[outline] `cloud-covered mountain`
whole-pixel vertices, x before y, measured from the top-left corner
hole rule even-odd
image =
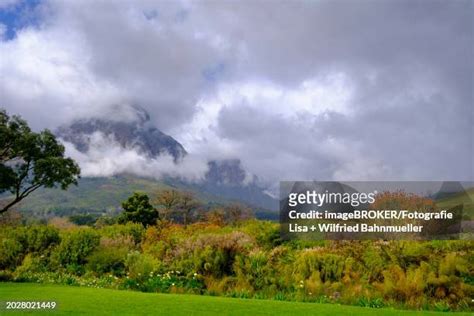
[[[192,153],[188,153],[182,145],[172,137],[162,132],[151,122],[148,112],[139,106],[129,106],[124,105],[111,107],[112,116],[108,119],[104,117],[94,117],[74,121],[69,124],[61,126],[56,130],[56,134],[66,145],[67,153],[80,163],[84,176],[107,177],[126,174],[163,180],[183,186],[188,186],[194,190],[231,199],[240,200],[249,204],[268,209],[277,209],[276,201],[265,193],[265,189],[257,184],[257,177],[245,171],[239,158],[214,160],[203,157],[195,157]]]
[[[154,158],[162,154],[170,154],[176,162],[183,158],[187,153],[183,146],[173,138],[157,129],[150,121],[150,116],[145,110],[140,107],[135,106],[131,107],[134,111],[135,116],[128,121],[118,121],[113,119],[93,118],[76,120],[69,125],[63,125],[57,129],[56,135],[65,141],[73,144],[77,150],[83,153],[87,153],[90,148],[91,138],[95,134],[100,133],[104,136],[111,137],[123,148],[132,148],[137,149],[139,153],[149,158]]]

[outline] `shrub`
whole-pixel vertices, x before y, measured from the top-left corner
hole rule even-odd
[[[322,282],[331,281],[339,281],[342,279],[345,263],[345,259],[339,255],[322,252],[318,249],[314,250],[306,250],[302,251],[295,264],[296,272],[304,279],[308,278],[315,271],[319,271]]]
[[[64,267],[66,267],[75,272],[82,272],[82,265],[87,264],[87,258],[96,248],[99,244],[100,240],[100,235],[94,230],[90,228],[82,228],[64,232],[61,242],[55,250],[53,256],[57,263]]]
[[[125,266],[128,272],[128,276],[132,279],[141,281],[145,280],[154,272],[158,270],[159,266],[159,262],[155,259],[149,255],[143,254],[137,251],[129,253],[127,257],[125,262]]]
[[[119,276],[124,275],[125,271],[125,262],[127,255],[128,250],[122,246],[122,248],[112,247],[109,248],[99,247],[88,257],[87,269],[94,272],[98,275],[109,273]]]
[[[255,290],[261,290],[270,285],[274,282],[273,275],[273,268],[268,265],[269,257],[265,252],[256,250],[252,252],[246,256],[237,256],[234,266],[234,269],[236,272],[239,283],[248,284]]]
[[[129,222],[125,224],[116,224],[108,226],[105,226],[98,230],[102,237],[109,237],[114,239],[126,237],[130,237],[136,245],[141,242],[145,234],[145,229],[141,224]]]
[[[58,229],[52,226],[36,225],[28,228],[27,230],[26,239],[27,237],[28,252],[38,253],[42,253],[49,248],[53,247],[60,243],[60,238]]]
[[[234,274],[233,267],[236,256],[240,254],[244,255],[248,253],[250,248],[254,245],[253,240],[246,234],[239,232],[232,232],[234,233],[219,235],[215,234],[205,235],[200,237],[195,240],[189,240],[177,247],[173,254],[173,268],[188,272],[193,271],[203,275],[210,276],[220,277]]]
[[[47,264],[44,259],[44,255],[43,258],[39,257],[36,257],[31,254],[27,254],[24,258],[21,265],[15,270],[15,274],[17,277],[23,275],[21,274],[30,273],[35,273],[46,272],[48,268]]]
[[[268,221],[250,220],[242,224],[242,231],[243,231],[253,237],[254,237],[258,245],[266,249],[270,249],[277,246],[281,244],[280,229],[278,225]]]
[[[377,248],[372,245],[368,245],[362,255],[362,260],[365,267],[367,277],[370,282],[375,281],[380,281],[382,278],[382,272],[385,267],[385,263],[382,257],[380,248]]]
[[[3,237],[0,242],[0,269],[13,269],[20,264],[23,258],[23,254],[24,248],[20,242],[14,238],[7,238]]]

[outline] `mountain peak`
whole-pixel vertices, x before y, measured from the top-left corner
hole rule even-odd
[[[56,135],[64,140],[73,144],[77,150],[84,153],[88,152],[92,135],[96,133],[101,133],[105,136],[110,137],[119,143],[121,147],[137,149],[140,153],[150,158],[154,158],[164,154],[170,154],[176,162],[187,154],[185,149],[180,143],[170,136],[162,132],[151,123],[149,113],[139,106],[131,106],[117,105],[106,109],[114,114],[106,118],[102,116],[91,118],[74,120],[71,124],[59,127],[56,131]]]

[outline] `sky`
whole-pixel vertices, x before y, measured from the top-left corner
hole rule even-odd
[[[474,181],[474,158],[473,1],[359,0],[353,1],[142,1],[42,0],[38,1],[0,0],[0,104],[11,114],[19,114],[36,129],[54,128],[78,118],[109,115],[111,106],[118,104],[135,104],[147,109],[155,126],[179,141],[191,155],[210,159],[239,158],[246,170],[270,187],[280,180],[453,180]],[[104,156],[114,151],[104,150]]]

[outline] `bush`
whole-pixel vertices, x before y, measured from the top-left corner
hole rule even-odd
[[[98,275],[109,273],[117,276],[121,276],[125,274],[125,262],[127,255],[128,250],[125,248],[117,248],[115,247],[107,248],[100,247],[94,251],[88,258],[87,270],[94,272]]]
[[[24,258],[21,265],[15,270],[15,273],[16,277],[20,277],[20,279],[23,274],[32,273],[38,273],[47,272],[48,268],[48,263],[44,256],[43,257],[39,256],[37,257],[31,254],[27,254]]]
[[[129,253],[126,259],[125,264],[128,273],[126,274],[132,279],[142,281],[147,279],[154,272],[158,270],[159,266],[159,262],[155,259],[149,255],[143,254],[137,251]]]
[[[1,239],[0,246],[0,269],[13,269],[20,264],[23,258],[24,247],[19,241],[14,238],[5,238],[5,237]]]
[[[309,278],[313,273],[314,271],[318,271],[322,282],[331,281],[340,281],[342,278],[345,265],[345,258],[339,255],[323,252],[318,249],[314,250],[306,250],[301,253],[295,264],[295,269],[297,273],[303,279]]]
[[[251,286],[253,290],[261,290],[271,285],[274,281],[273,275],[274,269],[273,267],[268,265],[269,261],[269,255],[262,251],[255,251],[246,256],[237,256],[237,259],[234,265],[234,270],[236,271],[237,277],[240,283],[247,284]]]
[[[115,239],[125,237],[130,237],[137,246],[142,240],[145,233],[145,229],[141,224],[129,222],[125,224],[116,224],[102,227],[98,232],[104,237],[109,237]]]
[[[63,234],[63,237],[59,246],[55,249],[53,257],[60,266],[68,268],[71,271],[80,273],[83,269],[83,265],[87,263],[87,258],[96,248],[99,244],[100,240],[100,235],[94,230],[90,228],[82,228],[69,231]]]
[[[203,275],[210,276],[221,277],[234,274],[233,266],[237,255],[244,255],[248,253],[250,248],[254,246],[253,240],[246,234],[239,232],[232,232],[234,233],[220,235],[214,234],[201,236],[194,241],[189,240],[180,245],[173,253],[173,260],[172,267],[181,271],[190,272],[196,272]]]
[[[50,226],[44,226],[36,225],[28,228],[26,235],[28,248],[28,252],[33,253],[38,253],[43,254],[45,250],[51,248],[60,243],[60,237],[58,229],[54,227]]]

